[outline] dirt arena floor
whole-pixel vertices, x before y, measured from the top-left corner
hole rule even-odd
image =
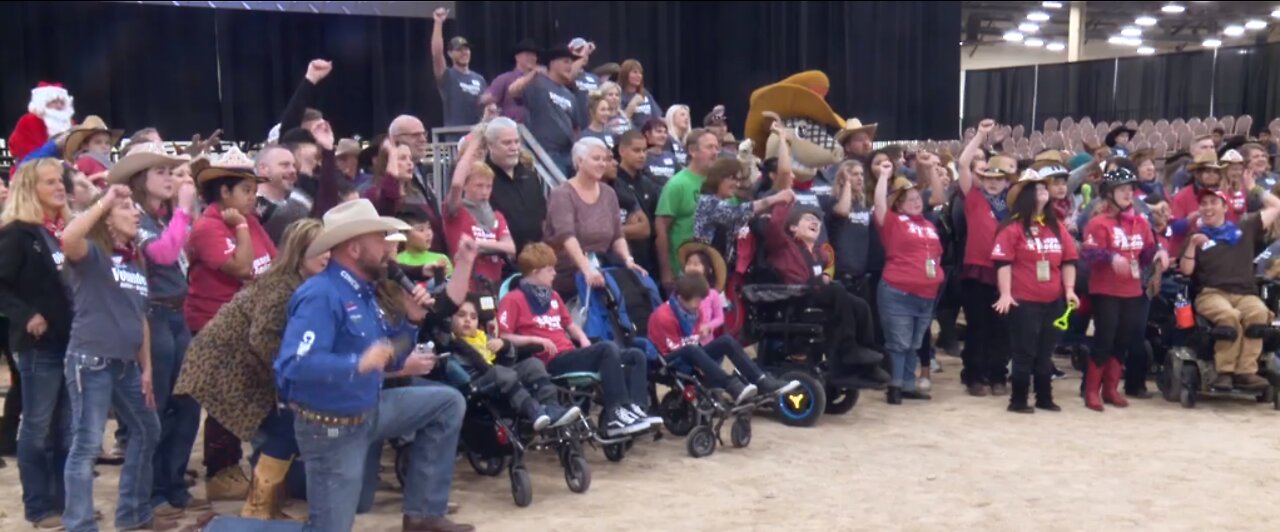
[[[1204,401],[1193,411],[1156,399],[1099,414],[1085,409],[1075,394],[1079,376],[1055,383],[1064,412],[1021,416],[1005,412],[1006,398],[974,398],[964,395],[958,381],[959,359],[944,356],[945,373],[935,375],[935,400],[889,407],[880,393],[866,394],[850,414],[823,418],[814,429],[789,428],[765,417],[755,419],[753,441],[748,449],[722,448],[704,460],[689,458],[679,437],[639,443],[621,464],[609,463],[598,449],[587,452],[594,475],[589,492],[578,496],[568,491],[554,457],[544,453],[529,460],[534,486],[534,504],[522,510],[513,506],[507,477],[479,477],[460,459],[452,499],[462,506],[455,518],[486,531],[756,530],[821,531],[949,530],[1002,531],[1148,530],[1155,531],[1280,531],[1280,412],[1253,403]],[[0,471],[0,531],[31,530],[23,520],[16,460]],[[399,492],[381,491],[373,514],[357,517],[356,531],[399,531]],[[112,515],[119,468],[101,467],[95,487],[98,509]],[[241,503],[217,503],[217,512],[236,512]],[[288,511],[301,514],[305,505],[294,502]]]

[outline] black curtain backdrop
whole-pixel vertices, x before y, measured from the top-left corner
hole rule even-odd
[[[817,69],[826,72],[832,82],[828,101],[840,115],[880,123],[879,139],[952,138],[956,133],[959,57],[959,2],[465,2],[457,4],[462,33],[472,40],[474,66],[489,78],[512,67],[511,47],[521,38],[529,36],[545,46],[579,37],[595,41],[598,47],[589,65],[634,58],[645,66],[646,86],[664,107],[676,102],[691,106],[695,124],[716,104],[725,104],[733,129],[741,130],[751,91],[802,70]]]
[[[966,117],[972,118],[976,117],[991,118],[1002,124],[1021,125],[1028,128],[1032,127],[1033,101],[1035,86],[1035,67],[1029,66],[1016,68],[975,71],[968,71],[965,77]]]

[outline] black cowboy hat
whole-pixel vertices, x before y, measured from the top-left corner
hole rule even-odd
[[[1131,140],[1137,131],[1126,126],[1120,125],[1110,131],[1105,137],[1104,142],[1106,146],[1113,148],[1116,146],[1116,137],[1123,133],[1127,133]]]
[[[525,52],[532,52],[536,54],[540,54],[540,49],[532,39],[526,37],[517,43],[514,47],[511,53],[513,55]]]
[[[580,57],[572,52],[566,45],[558,44],[546,50],[538,56],[541,63],[547,64],[558,59],[569,59],[576,60]]]

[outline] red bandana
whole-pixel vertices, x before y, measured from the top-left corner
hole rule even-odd
[[[43,227],[51,233],[54,237],[60,241],[62,237],[63,231],[65,228],[65,222],[60,215],[54,219],[49,218],[46,214],[43,219]]]

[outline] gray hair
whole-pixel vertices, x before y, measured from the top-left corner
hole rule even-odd
[[[254,160],[254,171],[256,175],[260,166],[265,163],[269,153],[275,150],[283,150],[292,153],[290,150],[279,144],[272,143],[264,145],[255,155]]]
[[[588,156],[592,149],[598,148],[608,153],[609,149],[602,139],[594,137],[582,137],[574,145],[572,149],[572,159],[576,168],[578,160]]]
[[[621,87],[618,83],[611,81],[607,81],[600,85],[598,91],[602,95],[612,89],[618,91],[621,96]]]
[[[497,142],[497,137],[500,131],[509,129],[518,132],[518,126],[516,122],[507,117],[498,117],[491,120],[485,128],[483,136],[487,144],[492,144]]]
[[[388,130],[388,136],[393,138],[397,135],[396,130],[402,130],[407,122],[411,120],[418,120],[417,117],[406,114],[402,114],[393,119],[389,125]]]

